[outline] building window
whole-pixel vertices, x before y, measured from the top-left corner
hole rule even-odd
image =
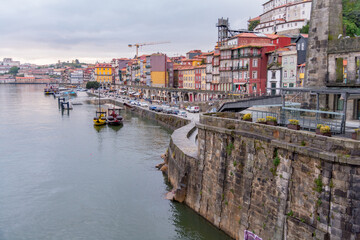
[[[294,87],[294,85],[295,84],[291,83],[290,82],[289,87],[293,88],[291,87]]]
[[[296,76],[294,75],[294,71],[292,69],[290,72],[291,77],[292,77]]]
[[[258,60],[257,59],[253,59],[253,67],[257,67],[258,65]]]
[[[287,70],[285,70],[284,73],[284,78],[287,78],[288,77],[287,72]]]
[[[252,73],[252,77],[253,79],[257,79],[257,71],[253,71]]]
[[[284,65],[287,64],[287,57],[284,57],[283,62]]]
[[[306,50],[305,49],[305,43],[302,43],[301,46],[302,51]]]
[[[272,71],[272,79],[276,79],[276,71]]]

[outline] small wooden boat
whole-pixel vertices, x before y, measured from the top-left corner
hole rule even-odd
[[[96,115],[93,120],[94,125],[97,126],[105,125],[107,121],[106,120],[106,114],[108,114],[104,111],[101,111],[100,100],[100,90],[99,93],[99,98],[98,96],[99,102],[98,111],[96,111]]]
[[[123,119],[121,115],[120,117],[120,108],[114,108],[116,107],[108,109],[108,113],[107,122],[109,125],[116,126],[121,125],[123,123]]]
[[[96,118],[95,116],[93,120],[95,126],[98,126],[105,125],[107,121],[106,120],[106,112],[100,112],[102,111],[98,112],[97,110],[96,114]]]

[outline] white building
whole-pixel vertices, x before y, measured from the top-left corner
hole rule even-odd
[[[283,74],[282,79],[282,87],[290,87],[288,88],[296,87],[297,69],[297,51],[293,50],[293,51],[282,52],[282,73]]]
[[[84,75],[83,70],[77,70],[73,72],[70,75],[70,83],[73,84],[79,84],[83,83]]]
[[[13,61],[12,58],[4,58],[2,62],[0,62],[0,65],[14,67],[12,66],[20,67],[20,61]]]
[[[295,34],[299,33],[301,28],[307,24],[310,19],[311,15],[311,8],[312,0],[270,0],[263,4],[263,14],[260,15],[260,24],[253,30],[255,31],[267,34],[271,34],[277,32],[277,34]]]

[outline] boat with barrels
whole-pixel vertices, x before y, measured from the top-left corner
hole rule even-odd
[[[109,108],[108,111],[107,123],[112,126],[118,126],[122,124],[123,122],[123,118],[120,114],[121,109],[114,106],[113,108]]]

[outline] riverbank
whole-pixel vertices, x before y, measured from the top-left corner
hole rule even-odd
[[[166,128],[172,132],[177,129],[182,127],[190,123],[192,121],[191,120],[171,114],[167,114],[155,112],[145,108],[137,106],[131,106],[131,108],[124,105],[124,102],[122,101],[106,98],[100,98],[100,104],[113,104],[117,106],[123,107],[126,111],[130,111],[140,116],[141,117],[152,120],[156,122],[160,125]],[[99,99],[94,99],[92,100],[94,101],[90,100],[89,101],[94,104],[98,104]],[[88,92],[88,95],[94,97],[98,97],[96,94]]]

